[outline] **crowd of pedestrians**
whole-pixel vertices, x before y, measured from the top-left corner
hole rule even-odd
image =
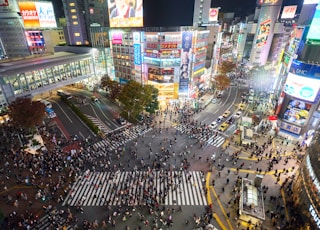
[[[91,229],[97,227],[116,227],[119,216],[123,222],[138,213],[139,219],[146,225],[163,226],[170,226],[174,220],[174,213],[181,211],[181,207],[177,209],[165,208],[162,204],[169,190],[179,189],[179,184],[182,180],[181,172],[187,173],[190,163],[188,159],[192,148],[192,143],[182,150],[178,148],[177,138],[178,132],[174,135],[169,134],[170,130],[164,126],[165,121],[161,124],[164,114],[158,113],[158,122],[146,122],[142,126],[146,128],[154,127],[147,138],[145,133],[140,132],[137,139],[132,141],[129,147],[125,146],[127,136],[123,133],[129,132],[135,132],[135,127],[128,127],[124,130],[109,134],[117,148],[111,149],[106,146],[97,146],[89,140],[80,140],[76,137],[71,139],[69,144],[74,144],[78,147],[66,153],[63,149],[54,139],[58,137],[56,132],[50,132],[46,126],[38,127],[38,133],[43,137],[47,147],[40,150],[35,154],[26,153],[21,146],[21,141],[27,142],[26,134],[8,124],[1,126],[3,134],[0,140],[3,144],[1,151],[2,157],[0,178],[2,182],[1,197],[5,213],[4,229],[36,229],[41,223],[41,215],[46,214],[50,229],[66,226],[73,226],[80,229]],[[79,224],[78,218],[84,210],[80,203],[74,207],[61,207],[65,197],[72,192],[72,185],[80,176],[85,176],[85,172],[92,173],[99,171],[110,171],[115,172],[125,170],[147,170],[150,184],[156,170],[160,172],[161,176],[167,180],[166,187],[159,191],[150,190],[151,185],[144,183],[144,179],[136,178],[135,186],[139,189],[143,189],[143,205],[137,206],[137,197],[130,193],[130,187],[124,186],[122,190],[117,192],[118,199],[122,200],[124,204],[119,207],[107,206],[107,217],[103,220],[90,221],[86,220]],[[173,119],[180,119],[174,109],[170,111],[166,109],[165,113]],[[127,162],[123,162],[123,155],[130,153]],[[194,220],[196,225],[201,225],[198,216]],[[152,216],[152,219],[145,217],[144,212]],[[183,114],[181,119],[186,119]],[[192,180],[191,176],[186,179]]]

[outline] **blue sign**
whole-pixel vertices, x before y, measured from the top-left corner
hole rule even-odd
[[[183,32],[182,35],[182,49],[186,51],[189,51],[192,46],[192,32]]]
[[[307,39],[316,40],[320,40],[320,5],[318,5],[314,14],[307,37]]]
[[[311,64],[304,63],[297,60],[294,60],[291,65],[290,70],[289,72],[300,76],[303,76],[316,79],[320,79],[320,66]]]
[[[188,92],[189,78],[180,78],[179,87],[179,93],[186,93]]]
[[[134,51],[134,63],[135,65],[139,65],[143,64],[141,62],[141,49],[140,44],[135,44],[133,45]]]

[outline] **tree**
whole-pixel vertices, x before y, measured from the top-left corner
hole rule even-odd
[[[121,104],[123,111],[122,116],[124,116],[133,119],[137,119],[138,117],[144,109],[145,106],[144,101],[144,91],[142,85],[135,81],[132,80],[128,82],[128,83],[124,85],[119,95],[119,100]]]
[[[230,86],[230,82],[231,82],[230,78],[225,75],[221,74],[220,75],[216,75],[214,78],[214,84],[217,90],[223,90],[229,87]]]
[[[33,101],[29,98],[18,98],[18,99],[9,105],[9,115],[16,126],[23,128],[28,128],[26,129],[32,128],[37,125],[41,125],[43,120],[45,116],[45,105],[39,101]]]
[[[231,72],[236,68],[236,64],[233,62],[228,61],[224,61],[220,63],[218,69],[219,67],[219,71],[221,74],[225,74]]]
[[[117,100],[121,91],[121,85],[117,82],[112,80],[106,75],[101,78],[101,87],[105,89],[107,94],[112,101],[116,101],[116,98]]]
[[[145,101],[146,106],[145,108],[146,112],[153,114],[159,109],[158,93],[158,89],[151,85],[146,85],[143,87],[146,103]]]

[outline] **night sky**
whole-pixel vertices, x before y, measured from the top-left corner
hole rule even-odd
[[[164,15],[156,15],[160,12],[168,12],[168,14],[174,13],[182,22],[184,20],[189,21],[193,15],[185,15],[192,11],[189,6],[190,1],[194,3],[194,0],[144,0],[145,5],[144,10],[148,9],[148,13],[147,11],[144,12],[145,16],[151,15],[150,20],[154,20],[161,18],[164,25],[170,23],[170,18],[162,17]],[[221,12],[235,12],[235,16],[240,17],[244,17],[250,14],[253,14],[255,9],[257,0],[211,0],[211,7],[221,7]],[[52,0],[57,18],[64,16],[61,0]],[[304,0],[283,0],[283,5],[300,5],[298,11],[301,6]],[[160,27],[161,22],[158,22]],[[151,23],[154,24],[154,22]]]

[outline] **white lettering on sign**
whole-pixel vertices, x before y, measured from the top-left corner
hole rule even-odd
[[[309,211],[311,215],[316,223],[317,227],[320,228],[320,219],[315,210],[313,206],[310,204]]]
[[[308,72],[309,71],[301,69],[297,69],[295,70],[296,74],[306,75]]]

